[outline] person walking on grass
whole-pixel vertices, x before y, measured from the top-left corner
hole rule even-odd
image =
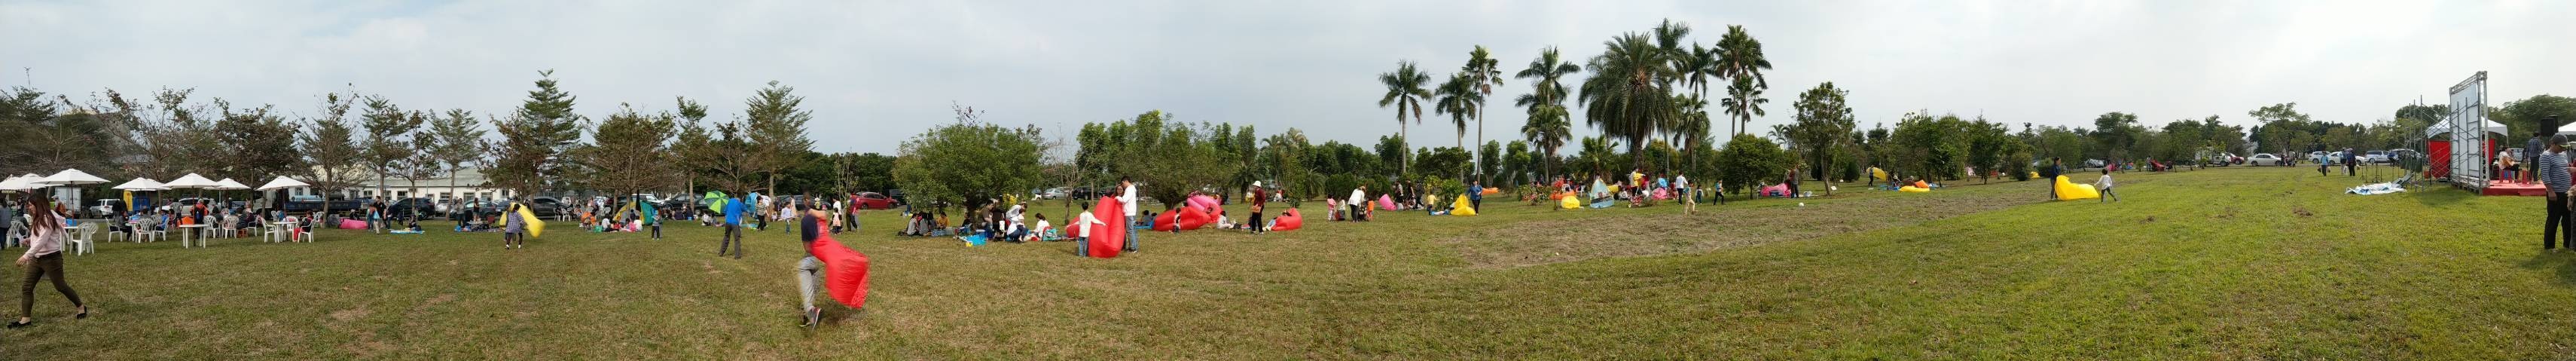
[[[67,283],[63,268],[63,247],[70,235],[61,214],[50,210],[54,207],[48,197],[32,197],[25,203],[30,223],[28,227],[32,237],[28,239],[28,249],[15,263],[22,267],[25,275],[22,281],[20,318],[7,324],[7,328],[18,328],[31,325],[35,288],[38,281],[50,277],[55,290],[69,300],[80,311],[74,314],[74,319],[85,319],[89,312],[85,304]]]
[[[2356,176],[2356,171],[2358,160],[2357,153],[2351,148],[2345,148],[2342,153],[2344,166],[2347,172],[2347,176]]]
[[[1481,186],[1481,180],[1470,182],[1466,196],[1468,197],[1471,209],[1478,212],[1482,212],[1481,203],[1483,190],[1486,189]]]
[[[2551,136],[2545,152],[2541,152],[2531,165],[2536,175],[2547,189],[2546,197],[2543,248],[2546,253],[2558,250],[2563,235],[2566,245],[2576,249],[2576,212],[2571,212],[2570,198],[2571,180],[2569,158],[2564,145],[2569,141],[2564,135]]]
[[[735,259],[740,259],[742,255],[742,249],[747,241],[741,229],[744,217],[748,216],[747,211],[752,206],[748,204],[741,198],[731,198],[721,201],[724,216],[723,235],[720,242],[718,256],[722,257],[727,255],[729,246]]]
[[[2111,174],[2111,170],[2106,168],[2102,172],[2102,176],[2097,180],[2096,185],[2100,192],[2100,202],[2118,201],[2116,194],[2113,191],[2114,182]]]

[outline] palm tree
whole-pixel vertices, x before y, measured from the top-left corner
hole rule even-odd
[[[1693,44],[1692,49],[1685,54],[1687,58],[1679,63],[1678,71],[1682,73],[1685,78],[1684,83],[1688,86],[1702,99],[1706,99],[1708,87],[1711,79],[1724,79],[1725,70],[1720,67],[1720,60],[1724,53],[1723,48],[1707,48],[1697,44]]]
[[[1522,135],[1529,140],[1532,145],[1538,147],[1547,155],[1548,167],[1545,174],[1553,176],[1557,152],[1570,136],[1570,115],[1563,105],[1543,104],[1532,108],[1526,124],[1521,128]]]
[[[1581,66],[1561,60],[1559,50],[1554,46],[1543,48],[1541,55],[1528,64],[1526,69],[1516,73],[1515,78],[1538,78],[1537,82],[1533,83],[1534,89],[1533,93],[1524,95],[1517,101],[1518,106],[1529,107],[1544,104],[1561,104],[1568,92],[1561,82],[1562,77],[1583,71]]]
[[[1738,135],[1743,134],[1742,128],[1748,125],[1752,117],[1767,115],[1760,105],[1767,103],[1767,99],[1762,98],[1763,89],[1756,85],[1756,79],[1752,77],[1735,77],[1732,86],[1728,87],[1728,98],[1721,100],[1726,112],[1732,116],[1732,125]]]
[[[1718,68],[1722,69],[1722,76],[1729,78],[1750,77],[1754,80],[1757,88],[1768,89],[1767,80],[1762,73],[1763,70],[1772,69],[1772,65],[1763,54],[1761,43],[1752,37],[1739,25],[1731,25],[1728,32],[1720,40],[1716,46],[1722,50],[1717,54]]]
[[[1670,67],[1677,70],[1687,71],[1683,64],[1687,59],[1687,49],[1682,48],[1682,40],[1687,37],[1692,30],[1687,23],[1678,23],[1666,18],[1662,23],[1652,30],[1654,37],[1656,49],[1665,54],[1665,60],[1672,63]],[[1679,81],[1683,73],[1677,72],[1668,75],[1663,80],[1668,83]]]
[[[1503,84],[1498,62],[1484,46],[1478,45],[1471,52],[1467,64],[1461,69],[1473,82],[1473,86],[1479,95],[1474,98],[1476,111],[1474,112],[1479,143],[1484,145],[1482,117],[1482,110],[1488,97],[1492,94],[1492,86]],[[1476,168],[1481,176],[1483,154],[1477,154],[1472,158],[1478,162]]]
[[[1570,114],[1562,104],[1569,90],[1559,80],[1565,76],[1581,72],[1582,68],[1574,63],[1562,61],[1558,48],[1551,46],[1542,49],[1540,56],[1528,64],[1527,68],[1515,74],[1516,78],[1535,78],[1533,93],[1520,96],[1515,104],[1528,108],[1529,119],[1522,129],[1524,136],[1547,155],[1548,165],[1547,174],[1553,175],[1556,165],[1558,150],[1570,136]]]
[[[1589,61],[1588,69],[1596,75],[1583,83],[1580,97],[1586,110],[1586,122],[1600,128],[1605,134],[1625,141],[1630,153],[1634,153],[1677,114],[1664,80],[1673,78],[1676,73],[1669,66],[1668,53],[1656,47],[1646,34],[1629,33],[1604,43],[1606,51]],[[1637,166],[1644,166],[1639,159]]]
[[[1459,147],[1464,149],[1463,142],[1468,120],[1479,112],[1477,106],[1482,100],[1482,94],[1477,92],[1478,82],[1471,75],[1459,72],[1437,87],[1434,93],[1439,96],[1434,107],[1435,113],[1451,115],[1454,123],[1457,127]]]
[[[1410,119],[1416,123],[1421,121],[1423,110],[1420,103],[1422,99],[1431,97],[1430,92],[1422,87],[1429,82],[1429,75],[1422,72],[1410,61],[1399,61],[1399,68],[1393,72],[1380,74],[1379,79],[1387,88],[1387,92],[1378,103],[1382,107],[1394,106],[1398,110],[1396,119],[1399,124],[1399,139],[1407,139],[1402,142],[1410,142],[1406,128],[1407,111],[1410,110]],[[1406,161],[1399,160],[1399,173],[1406,171]]]

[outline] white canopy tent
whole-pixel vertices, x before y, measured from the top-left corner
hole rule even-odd
[[[210,187],[210,189],[223,190],[248,190],[253,188],[228,178],[217,181],[215,187]]]
[[[133,180],[110,188],[112,189],[134,191],[156,191],[169,189],[161,183],[157,181],[146,178],[137,178]]]
[[[262,191],[269,191],[292,188],[309,187],[309,184],[283,176],[279,176],[271,181],[255,189]]]
[[[190,173],[163,185],[171,189],[209,189],[220,185],[215,181],[201,176],[197,174]]]
[[[107,183],[108,180],[91,175],[76,169],[67,169],[50,176],[45,177],[35,183],[39,185],[46,186],[81,185]]]
[[[42,179],[39,177],[11,176],[4,179],[0,179],[0,191],[15,192],[21,192],[30,190],[37,187],[31,183],[33,180]]]

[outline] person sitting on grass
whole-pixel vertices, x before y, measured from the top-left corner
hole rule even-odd
[[[1036,221],[1035,225],[1023,238],[1029,241],[1052,241],[1061,237],[1051,234],[1056,231],[1042,212],[1034,215]]]

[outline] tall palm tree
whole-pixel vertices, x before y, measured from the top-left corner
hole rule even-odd
[[[1533,92],[1519,97],[1515,104],[1528,108],[1529,119],[1522,129],[1523,135],[1548,156],[1547,174],[1553,175],[1556,168],[1558,150],[1570,136],[1570,114],[1563,104],[1569,89],[1560,82],[1561,78],[1581,72],[1581,66],[1562,60],[1558,48],[1551,46],[1542,49],[1541,54],[1515,75],[1516,78],[1536,78]]]
[[[1436,114],[1452,115],[1453,123],[1457,126],[1459,147],[1464,149],[1463,142],[1469,118],[1476,116],[1479,111],[1478,104],[1482,102],[1482,94],[1477,92],[1478,83],[1471,74],[1457,73],[1437,87],[1434,93],[1439,96],[1434,107]]]
[[[1762,98],[1763,89],[1756,84],[1757,80],[1752,77],[1734,77],[1733,85],[1728,88],[1728,98],[1721,100],[1727,114],[1731,115],[1732,125],[1736,135],[1743,134],[1743,127],[1748,126],[1752,117],[1767,115],[1760,105],[1767,103],[1767,99]]]
[[[1470,58],[1461,70],[1473,81],[1473,86],[1479,95],[1474,98],[1476,111],[1474,112],[1479,143],[1484,145],[1482,116],[1486,98],[1492,95],[1492,86],[1503,84],[1499,67],[1499,61],[1492,57],[1487,48],[1478,44],[1470,53]],[[1475,160],[1479,177],[1483,168],[1482,159],[1486,155],[1476,154],[1470,158]],[[1481,148],[1472,152],[1481,153]]]
[[[1673,78],[1676,73],[1668,64],[1669,53],[1662,51],[1644,34],[1628,33],[1604,43],[1606,51],[1589,61],[1588,70],[1597,75],[1582,83],[1580,97],[1586,110],[1586,122],[1600,128],[1605,134],[1625,141],[1630,153],[1634,153],[1677,114],[1665,80]],[[1637,166],[1643,167],[1642,160],[1637,160]]]
[[[1429,82],[1429,76],[1418,69],[1412,61],[1400,61],[1397,71],[1379,74],[1379,79],[1387,88],[1387,92],[1378,103],[1382,107],[1394,106],[1398,112],[1396,119],[1399,124],[1399,139],[1409,143],[1408,133],[1406,129],[1407,111],[1410,110],[1410,119],[1417,124],[1421,121],[1423,111],[1421,101],[1432,96],[1423,86]],[[1398,173],[1406,171],[1406,161],[1399,160]]]
[[[1729,78],[1750,77],[1755,81],[1755,87],[1767,89],[1767,81],[1762,72],[1773,68],[1763,53],[1761,43],[1749,35],[1741,25],[1730,25],[1727,33],[1723,35],[1716,46],[1722,51],[1718,55],[1718,66],[1722,71],[1722,76]]]
[[[1687,23],[1678,23],[1666,18],[1662,23],[1652,30],[1654,37],[1656,49],[1665,54],[1665,59],[1673,69],[1686,71],[1682,64],[1686,59],[1688,49],[1682,48],[1684,40],[1692,30]],[[1673,82],[1678,82],[1683,73],[1677,72],[1666,76],[1663,80],[1668,87]]]
[[[1685,84],[1691,88],[1700,99],[1707,99],[1707,92],[1711,79],[1724,79],[1725,70],[1721,66],[1720,60],[1724,53],[1723,48],[1713,48],[1703,47],[1699,44],[1693,44],[1691,49],[1684,55],[1688,58],[1680,62],[1680,67],[1676,70],[1683,74]]]
[[[1523,135],[1532,145],[1540,148],[1546,155],[1547,165],[1546,174],[1552,176],[1555,169],[1558,149],[1570,138],[1570,115],[1564,106],[1555,104],[1541,104],[1532,108],[1527,121],[1521,129]]]

